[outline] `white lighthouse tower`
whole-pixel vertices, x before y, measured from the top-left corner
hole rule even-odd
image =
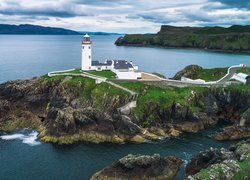
[[[84,38],[82,42],[82,65],[81,69],[87,71],[87,70],[91,70],[92,60],[91,47],[92,41],[91,43],[90,37],[87,33],[84,37]]]

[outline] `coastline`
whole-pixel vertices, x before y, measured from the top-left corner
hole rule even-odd
[[[134,44],[123,44],[119,45],[114,43],[115,45],[119,47],[120,45],[120,47],[124,46],[131,47],[140,47],[155,48],[168,49],[185,50],[194,50],[208,52],[217,53],[234,54],[250,55],[250,50],[248,51],[236,51],[228,50],[212,49],[195,48],[187,47],[171,47],[156,45],[150,45]]]

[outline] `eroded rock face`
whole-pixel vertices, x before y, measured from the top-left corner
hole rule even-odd
[[[188,105],[185,106],[173,101],[170,107],[161,108],[160,103],[153,101],[143,106],[143,112],[140,117],[133,113],[126,115],[122,115],[116,110],[131,101],[132,97],[129,95],[109,95],[104,92],[102,96],[89,94],[88,86],[82,82],[71,84],[66,82],[71,79],[67,77],[61,79],[47,80],[43,78],[34,78],[30,80],[23,80],[11,81],[0,85],[0,129],[10,131],[19,128],[31,127],[39,130],[41,139],[47,142],[68,143],[72,143],[78,141],[105,142],[117,142],[132,141],[141,142],[167,136],[178,136],[182,133],[194,133],[216,124],[221,119],[227,119],[231,121],[234,129],[229,130],[215,136],[218,140],[229,139],[236,139],[249,137],[249,122],[250,94],[246,92],[218,89],[207,90],[201,93],[195,92],[188,100]],[[200,108],[200,112],[192,112],[191,104],[195,104]]]
[[[186,168],[186,179],[194,180],[209,179],[213,180],[214,179],[222,180],[241,179],[250,179],[250,172],[248,168],[247,164],[249,164],[250,150],[250,140],[249,140],[239,142],[239,143],[229,146],[229,150],[225,149],[212,149],[202,152],[196,156],[192,158]]]
[[[214,139],[219,140],[236,140],[248,138],[250,137],[250,128],[248,126],[244,127],[246,126],[241,127],[243,126],[232,125],[234,126],[228,126],[224,128],[222,132],[216,133],[213,137]]]
[[[133,179],[137,180],[142,179],[146,180],[147,179],[160,179],[166,179],[170,180],[175,178],[174,177],[176,176],[182,162],[181,160],[175,157],[160,157],[159,153],[152,156],[142,155],[134,155],[130,154],[119,160],[115,162],[111,165],[96,173],[91,177],[91,180],[104,179],[102,180],[109,179],[114,179],[118,180]]]
[[[233,152],[231,152],[225,149],[213,149],[211,148],[210,150],[204,151],[197,155],[198,156],[193,157],[189,163],[186,168],[186,175],[193,175],[200,171],[202,169],[204,169],[213,164],[219,163],[227,159],[234,159],[234,157]]]

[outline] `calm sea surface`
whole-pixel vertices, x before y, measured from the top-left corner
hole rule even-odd
[[[81,63],[81,36],[43,36],[21,35],[0,35],[0,82],[4,82],[8,80],[23,78],[28,78],[45,74],[49,71],[67,69],[74,67],[80,67]],[[197,64],[207,68],[218,67],[229,67],[227,66],[243,63],[250,66],[250,55],[240,54],[233,54],[217,53],[195,50],[170,49],[137,47],[118,47],[114,45],[114,43],[118,36],[92,36],[93,44],[93,60],[120,59],[132,60],[134,63],[138,64],[140,69],[150,72],[159,72],[171,78],[175,73],[190,64]]]
[[[36,132],[30,129],[25,129],[10,133],[0,132],[0,180],[8,179],[12,180],[27,179],[88,179],[95,172],[101,169],[112,162],[130,153],[139,154],[151,154],[158,153],[163,156],[172,155],[178,156],[184,160],[185,165],[191,156],[210,147],[227,147],[231,142],[219,142],[211,139],[207,136],[218,129],[210,129],[198,134],[194,134],[185,135],[179,138],[173,138],[155,142],[151,142],[140,144],[122,144],[124,145],[80,143],[70,146],[60,146],[39,142]],[[36,36],[2,35],[0,38],[0,83],[9,80],[28,78],[41,75],[54,70],[68,69],[74,67],[80,67],[81,55],[81,36]],[[242,54],[234,54],[216,53],[192,50],[163,49],[151,48],[127,47],[116,47],[113,44],[117,36],[93,36],[93,58],[97,60],[114,59],[124,59],[131,60],[140,66],[140,69],[150,72],[159,72],[170,77],[187,65],[192,64],[197,64],[207,68],[216,67],[225,67],[236,64],[244,63],[250,66],[250,56]],[[183,167],[177,178],[178,179],[183,179]]]

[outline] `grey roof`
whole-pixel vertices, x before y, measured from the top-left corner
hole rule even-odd
[[[133,68],[133,65],[129,62],[125,60],[113,60],[114,62],[114,68],[117,69],[126,69]],[[98,61],[92,61],[92,65],[95,66],[111,66],[112,64],[112,60],[107,60],[106,62],[102,63]]]
[[[125,60],[114,60],[114,68],[117,69],[126,69],[133,68],[132,64],[128,62]]]
[[[112,61],[107,61],[106,63],[102,63],[98,61],[92,61],[92,65],[95,66],[110,66],[112,63]]]

